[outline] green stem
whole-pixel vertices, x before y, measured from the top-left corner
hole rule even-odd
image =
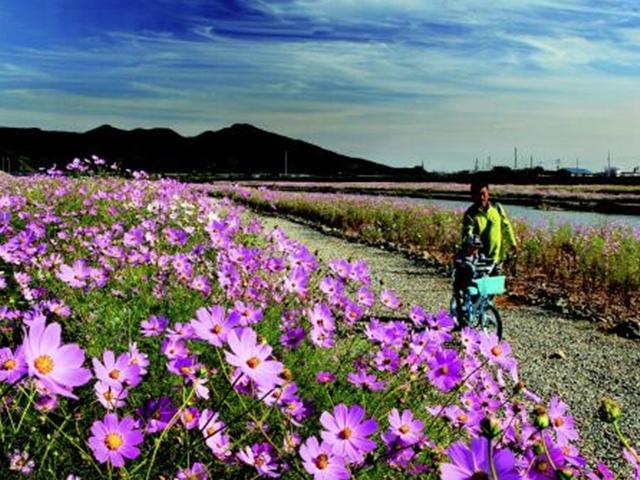
[[[490,469],[491,477],[492,480],[498,480],[498,478],[495,466],[493,452],[494,454],[494,443],[492,440],[492,438],[488,438],[489,456],[489,465]]]
[[[155,461],[159,448],[162,442],[167,435],[169,431],[178,420],[183,409],[187,406],[195,392],[195,388],[190,391],[190,392],[187,398],[177,410],[171,419],[162,431],[160,436],[156,442],[154,448],[152,455],[150,464],[147,470],[147,473],[144,480],[149,480]]]
[[[627,438],[623,434],[620,428],[618,419],[613,423],[614,430],[618,438],[624,447],[625,447],[638,463],[640,463],[640,457]]]

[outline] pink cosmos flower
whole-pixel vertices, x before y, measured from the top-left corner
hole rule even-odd
[[[322,439],[332,448],[332,452],[353,462],[359,463],[364,460],[364,455],[376,448],[376,443],[367,437],[377,430],[377,422],[372,419],[364,419],[365,410],[357,404],[349,408],[343,404],[339,404],[334,408],[333,413],[323,412],[320,418],[320,422],[325,430],[321,432]]]
[[[250,328],[244,328],[239,331],[233,329],[228,335],[228,342],[231,352],[226,351],[225,354],[226,359],[230,364],[239,368],[242,372],[259,385],[265,388],[270,388],[277,384],[283,383],[278,375],[285,369],[281,362],[269,359],[271,354],[272,349],[269,345],[257,343],[257,336],[255,331]]]
[[[333,453],[331,445],[326,442],[319,443],[316,437],[312,436],[300,447],[299,452],[303,460],[303,466],[307,472],[313,476],[315,480],[344,480],[350,478],[351,475],[345,465],[344,458]]]
[[[125,400],[128,395],[128,391],[122,386],[114,386],[98,380],[94,386],[97,397],[99,401],[107,410],[111,410],[119,408],[125,405]]]
[[[380,295],[381,302],[388,308],[393,310],[398,309],[401,305],[401,301],[393,291],[389,289],[384,289]]]
[[[122,386],[133,387],[137,386],[141,382],[140,367],[130,363],[130,357],[128,353],[120,354],[116,360],[114,353],[108,349],[103,352],[103,364],[96,358],[92,359],[95,375],[101,381],[118,389],[122,388]]]
[[[91,269],[89,268],[84,260],[80,259],[75,261],[71,267],[62,263],[58,274],[58,278],[69,285],[74,288],[81,288],[85,286],[87,279],[91,273]]]
[[[23,348],[19,346],[14,353],[9,347],[0,348],[0,382],[11,384],[9,385],[16,383],[26,375],[28,370],[23,352]]]
[[[548,413],[550,423],[556,434],[557,443],[562,446],[567,444],[579,438],[574,426],[574,419],[572,416],[566,415],[567,405],[556,396],[553,396],[549,404]]]
[[[61,326],[56,322],[46,325],[44,319],[38,318],[32,322],[24,337],[23,348],[29,375],[35,377],[49,390],[54,394],[58,394],[72,398],[78,399],[72,392],[73,387],[79,386],[89,382],[92,373],[87,369],[82,367],[85,358],[84,351],[76,344],[69,344],[61,346]]]
[[[196,312],[196,319],[191,320],[190,324],[197,337],[216,347],[222,347],[227,338],[228,333],[240,322],[240,314],[234,311],[225,317],[225,310],[223,306],[216,305],[210,308],[199,308]]]
[[[390,411],[388,416],[389,426],[389,432],[396,437],[405,445],[411,445],[416,443],[421,439],[423,435],[422,431],[424,427],[423,422],[414,418],[411,410],[404,410],[401,415],[398,410],[395,408]]]
[[[95,457],[100,463],[108,462],[115,467],[121,467],[125,464],[125,459],[136,459],[140,454],[140,450],[136,447],[144,440],[141,432],[135,428],[135,422],[132,417],[128,416],[119,421],[116,414],[107,414],[102,421],[98,420],[94,422],[91,428],[92,435],[88,441]]]
[[[196,462],[190,467],[186,469],[180,469],[176,474],[174,480],[208,480],[209,478],[208,472],[206,467],[203,463]]]
[[[442,391],[447,392],[454,388],[462,379],[462,363],[454,350],[448,350],[440,350],[428,361],[429,369],[428,375],[429,379],[434,386]]]
[[[461,441],[455,442],[448,450],[448,454],[452,463],[445,463],[441,465],[441,480],[465,480],[479,478],[492,478],[490,469],[488,441],[485,437],[472,439],[470,447],[465,446]],[[515,468],[515,459],[513,453],[509,450],[504,449],[493,452],[493,462],[495,467],[497,478],[501,480],[520,480],[520,477]]]

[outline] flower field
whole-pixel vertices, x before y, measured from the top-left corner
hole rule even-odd
[[[363,260],[339,258],[323,264],[302,244],[287,238],[281,229],[268,231],[242,206],[227,198],[212,198],[203,189],[168,180],[151,181],[138,172],[129,180],[112,176],[67,176],[56,173],[25,178],[0,177],[0,328],[0,478],[87,479],[213,479],[222,478],[349,479],[417,478],[453,480],[570,479],[608,479],[614,476],[597,458],[584,458],[579,451],[580,436],[562,398],[541,398],[527,388],[509,344],[469,329],[453,333],[453,322],[445,312],[427,312],[419,305],[406,305],[391,289],[378,290]],[[640,478],[639,456],[617,424],[622,412],[612,400],[605,400],[601,410],[602,420],[613,425],[629,468],[622,475]],[[433,212],[431,237],[453,244],[453,217]],[[355,223],[350,228],[376,232],[373,226]],[[390,211],[388,221],[410,221]]]
[[[623,323],[637,321],[637,312],[640,302],[640,232],[630,227],[608,225],[591,227],[577,227],[570,225],[539,227],[512,220],[519,243],[519,255],[506,260],[504,267],[510,277],[510,292],[525,299],[533,298],[566,304],[582,315],[604,319],[608,327],[615,328]],[[314,223],[332,227],[352,238],[377,244],[387,244],[403,248],[443,265],[450,265],[452,254],[459,247],[462,212],[431,206],[421,206],[405,201],[382,197],[342,194],[285,192],[233,186],[215,186],[208,189],[221,192],[257,208],[304,218]]]

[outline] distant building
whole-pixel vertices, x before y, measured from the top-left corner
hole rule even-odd
[[[592,171],[588,169],[584,168],[574,167],[567,167],[559,170],[559,172],[560,172],[573,177],[581,177],[590,176],[594,175]]]

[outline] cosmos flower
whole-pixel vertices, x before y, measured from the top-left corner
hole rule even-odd
[[[493,478],[491,473],[489,459],[489,449],[488,440],[483,437],[471,439],[469,448],[459,440],[450,446],[447,452],[452,463],[443,463],[441,466],[441,480],[466,480],[478,478],[479,479],[484,478],[488,479]],[[502,449],[493,451],[493,462],[498,480],[520,480],[520,476],[515,469],[515,458],[510,450]]]
[[[179,470],[173,480],[208,480],[209,476],[206,466],[202,463],[196,462],[188,468]]]
[[[138,446],[143,440],[143,435],[135,426],[135,422],[132,417],[127,416],[120,421],[116,414],[110,413],[105,416],[103,420],[96,420],[91,427],[92,436],[88,440],[90,446],[96,459],[101,463],[108,462],[115,467],[123,467],[126,459],[135,459],[141,454]]]
[[[61,345],[61,325],[55,322],[46,325],[44,319],[40,318],[33,321],[25,335],[23,343],[23,348],[29,375],[36,378],[53,393],[77,399],[72,391],[74,387],[83,385],[89,381],[92,373],[87,369],[82,367],[85,358],[84,351],[76,344]]]
[[[11,384],[16,383],[26,375],[28,370],[27,364],[26,364],[22,346],[19,346],[14,353],[10,348],[6,347],[0,348],[0,382]]]
[[[422,421],[415,419],[411,410],[404,410],[401,415],[398,410],[395,408],[390,411],[388,416],[389,426],[389,433],[396,437],[405,445],[409,445],[417,443],[422,438],[424,425]]]
[[[306,471],[314,477],[314,480],[342,480],[350,478],[351,475],[345,465],[344,458],[333,453],[331,444],[325,442],[319,443],[316,437],[313,436],[308,438],[304,444],[300,447],[299,452],[303,460],[303,466]]]
[[[429,367],[428,378],[435,387],[445,392],[447,392],[454,388],[462,379],[462,363],[454,350],[439,350],[428,362]]]
[[[228,333],[237,325],[240,323],[240,313],[233,311],[226,317],[224,307],[217,305],[210,308],[199,308],[196,312],[196,319],[191,320],[190,324],[196,336],[214,346],[221,347],[226,341]]]
[[[324,429],[321,433],[322,440],[332,447],[332,452],[349,460],[358,463],[363,461],[365,455],[376,448],[376,443],[368,438],[372,434],[377,430],[377,422],[372,419],[364,419],[365,411],[361,406],[357,405],[350,407],[340,403],[334,408],[333,413],[323,412],[320,418],[320,422]]]
[[[151,315],[148,320],[141,322],[140,326],[142,335],[146,337],[158,336],[167,328],[168,324],[168,319],[162,315],[158,316],[154,315]]]
[[[270,359],[272,349],[269,345],[257,343],[257,336],[254,330],[250,328],[244,328],[240,330],[232,330],[228,335],[228,343],[231,350],[225,352],[226,360],[232,365],[237,367],[246,375],[256,383],[266,388],[270,387],[283,382],[279,376],[284,369],[282,363]]]

